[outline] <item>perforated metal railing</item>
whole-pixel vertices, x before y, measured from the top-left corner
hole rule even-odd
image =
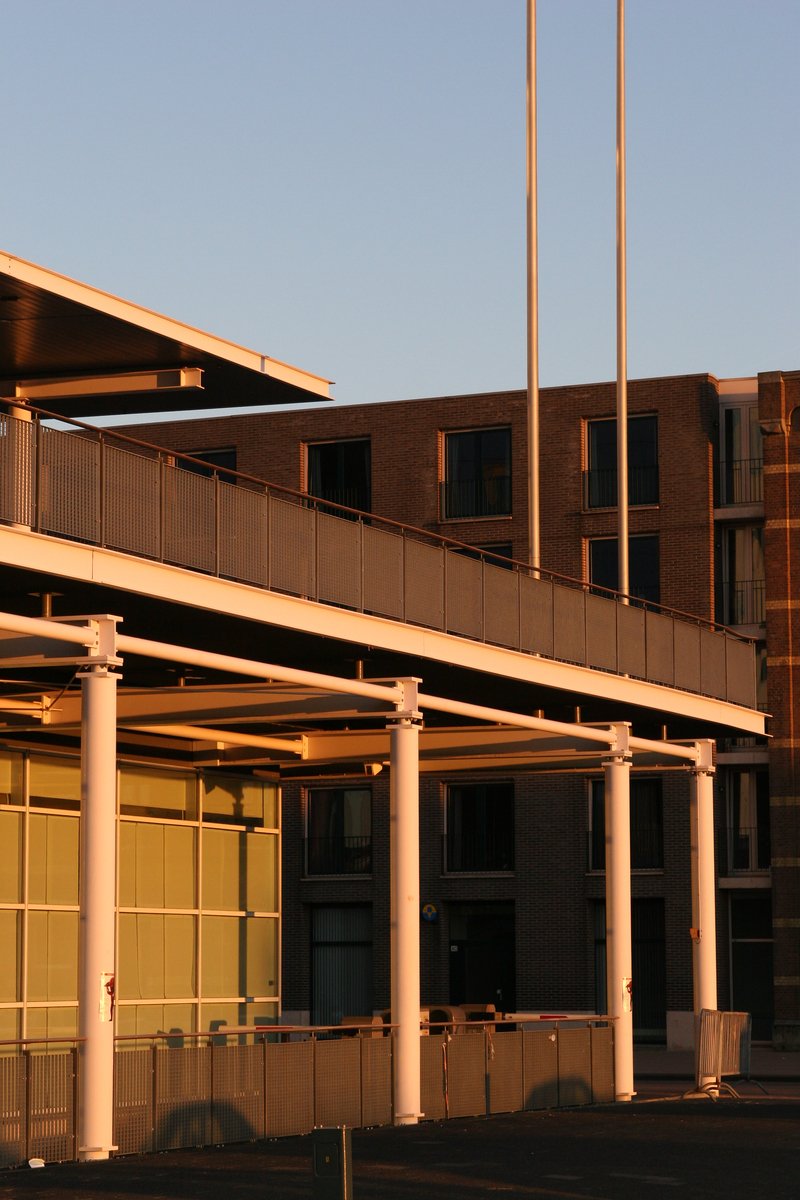
[[[362,1037],[354,1027],[286,1028],[255,1033],[172,1035],[118,1039],[115,1060],[114,1141],[120,1155],[302,1134],[319,1125],[362,1127],[392,1123],[392,1030],[365,1029]],[[586,1019],[573,1024],[528,1032],[514,1026],[501,1032],[486,1022],[466,1036],[421,1031],[422,1113],[430,1120],[613,1101],[613,1028],[601,1019]],[[78,1049],[30,1042],[0,1044],[0,1167],[13,1167],[36,1157],[52,1162],[77,1158],[77,1097],[80,1084]]]
[[[755,644],[717,625],[639,602],[624,605],[614,593],[515,563],[505,565],[461,544],[367,514],[355,513],[296,493],[119,435],[73,422],[65,429],[42,423],[47,414],[32,409],[32,420],[0,413],[0,521],[34,531],[96,545],[261,587],[517,650],[650,681],[751,707],[756,705]]]

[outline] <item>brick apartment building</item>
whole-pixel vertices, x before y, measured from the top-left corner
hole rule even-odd
[[[716,785],[719,1007],[752,1011],[755,1037],[800,1046],[800,795],[795,714],[800,683],[800,373],[767,373],[751,379],[719,380],[703,375],[632,381],[629,386],[630,591],[641,600],[727,624],[758,640],[762,653],[759,703],[773,714],[770,742],[742,739],[718,744]],[[603,792],[601,777],[486,773],[421,778],[421,940],[424,1002],[492,1002],[504,1010],[593,1011],[604,1008]],[[456,540],[486,553],[527,560],[526,401],[522,391],[165,422],[128,430],[136,437],[196,455],[219,470],[233,470]],[[295,936],[286,939],[283,963],[284,1015],[322,1023],[388,1006],[388,877],[388,782],[381,772],[367,776],[283,780],[283,916]],[[681,777],[636,775],[632,789],[632,834],[635,1024],[639,1038],[682,1040],[692,1007],[688,825]],[[617,576],[614,384],[544,389],[541,396],[542,568],[613,589]],[[354,672],[374,673],[368,660],[353,664]]]

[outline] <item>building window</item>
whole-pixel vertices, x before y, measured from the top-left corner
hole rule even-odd
[[[512,569],[514,564],[512,560],[513,554],[512,543],[493,543],[470,547],[459,548],[456,552],[461,554],[465,557],[482,560],[494,566],[506,569]]]
[[[663,809],[661,780],[653,778],[632,778],[630,786],[630,830],[631,870],[663,870]],[[590,781],[590,815],[589,864],[590,870],[605,871],[605,822],[604,779]]]
[[[760,624],[765,623],[765,567],[763,543],[763,528],[758,525],[725,528],[722,533],[722,579],[718,588],[717,615],[721,623],[729,625]]]
[[[726,775],[727,822],[728,836],[728,872],[733,873],[766,872],[770,866],[770,814],[768,770],[751,769],[729,770]]]
[[[307,794],[307,821],[306,866],[308,875],[358,875],[371,874],[372,867],[371,789],[363,787],[310,788]]]
[[[758,416],[758,406],[753,404],[723,405],[720,416],[720,501],[722,505],[756,503],[763,501],[763,453],[762,436]]]
[[[628,502],[630,506],[658,504],[659,500],[657,416],[653,415],[628,417]],[[617,503],[617,472],[616,419],[591,420],[587,424],[587,449],[588,469],[585,473],[585,507],[590,508],[616,507]]]
[[[501,872],[514,870],[514,788],[512,782],[449,785],[446,790],[445,871],[450,872]]]
[[[192,462],[185,459],[178,459],[178,465],[182,468],[205,477],[211,477],[215,470],[221,473],[224,479],[226,472],[235,472],[237,468],[237,451],[234,447],[208,450],[196,450],[186,451],[192,458],[201,460],[201,462]],[[233,482],[230,476],[228,481]]]
[[[659,540],[657,535],[637,535],[629,539],[629,591],[631,596],[655,604],[660,603],[660,567]],[[589,579],[591,583],[606,589],[617,590],[619,585],[618,538],[599,538],[589,540]]]
[[[445,435],[445,477],[442,486],[441,512],[445,519],[511,515],[511,432],[509,427],[449,433]]]
[[[364,512],[371,511],[371,444],[369,438],[309,444],[307,448],[308,478],[308,493],[314,497]]]

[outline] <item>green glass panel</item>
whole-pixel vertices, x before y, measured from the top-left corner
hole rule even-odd
[[[164,907],[185,909],[197,907],[196,855],[197,830],[189,827],[166,826],[164,832],[165,876]]]
[[[78,1023],[78,1009],[74,1007],[57,1008],[29,1008],[27,1015],[27,1038],[57,1038],[61,1037],[71,1040],[77,1037]]]
[[[29,902],[43,904],[78,904],[79,818],[71,816],[61,816],[32,813],[30,817],[29,890]]]
[[[245,839],[246,835],[238,832],[213,829],[204,829],[203,834],[203,874],[202,905],[204,909],[220,909],[241,910],[245,908],[245,897],[242,890],[246,876],[244,869]]]
[[[21,1014],[19,1009],[0,1009],[0,1041],[16,1040],[20,1037],[21,1025]],[[11,1047],[0,1047],[0,1054],[7,1053],[14,1049]]]
[[[276,785],[241,777],[229,776],[204,775],[203,819],[208,822],[246,825],[274,825],[277,807],[274,797]]]
[[[207,917],[203,918],[203,995],[208,996],[228,997],[239,996],[277,996],[278,984],[277,937],[277,918]]]
[[[28,998],[33,1001],[62,1000],[75,1000],[77,995],[78,931],[78,914],[74,912],[59,912],[35,910],[28,913],[29,948],[28,953]]]
[[[0,811],[0,903],[18,903],[22,901],[23,874],[22,869],[22,813],[11,811]]]
[[[278,923],[276,918],[248,918],[246,925],[246,995],[251,996],[276,996],[278,992]]]
[[[194,1026],[196,1005],[191,1003],[155,1005],[142,1005],[121,1003],[117,1010],[117,1033],[121,1035],[140,1035],[144,1037],[160,1033],[173,1033],[176,1038],[185,1033],[192,1033]],[[170,1045],[170,1041],[158,1039],[158,1045]],[[185,1044],[193,1045],[193,1040]]]
[[[22,782],[22,755],[7,752],[0,752],[0,804],[21,806],[24,802]]]
[[[197,778],[194,773],[174,772],[128,766],[122,766],[120,773],[120,812],[125,815],[184,820],[194,820],[197,816]]]
[[[120,826],[120,903],[121,907],[195,908],[195,854],[196,832],[195,828],[123,821]]]
[[[250,834],[246,840],[246,907],[248,911],[267,912],[277,912],[279,907],[278,894],[278,838],[276,834]]]
[[[80,767],[79,761],[32,755],[30,759],[30,803],[32,807],[58,808],[78,811],[80,807],[80,794],[81,790]]]
[[[139,913],[121,913],[119,920],[119,951],[118,955],[119,995],[121,1000],[142,999],[160,999],[170,997],[189,997],[195,995],[195,920],[192,916]]]
[[[20,1000],[20,933],[21,913],[16,910],[0,910],[0,983],[0,1002],[14,1002]]]

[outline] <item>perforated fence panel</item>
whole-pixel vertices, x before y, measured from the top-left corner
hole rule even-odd
[[[728,636],[726,640],[726,685],[727,697],[731,702],[754,708],[757,701],[756,678],[753,660],[752,647],[748,644]]]
[[[47,1161],[62,1161],[76,1158],[75,1131],[75,1054],[72,1050],[61,1053],[31,1054],[28,1067],[29,1111],[29,1139],[26,1153],[28,1158],[41,1158]]]
[[[615,1099],[613,1049],[613,1031],[610,1025],[605,1027],[597,1026],[591,1028],[591,1059],[592,1099],[594,1103],[610,1103]]]
[[[361,1071],[362,1125],[367,1126],[391,1124],[392,1119],[392,1107],[391,1042],[390,1038],[361,1038],[360,1042],[361,1048]]]
[[[276,589],[298,595],[313,598],[316,593],[316,580],[314,538],[316,514],[314,510],[300,503],[296,503],[269,496],[269,586]]]
[[[617,608],[620,607],[613,599],[599,595],[587,594],[585,598],[586,607],[587,665],[611,671],[617,670]]]
[[[39,480],[40,526],[43,531],[58,534],[81,541],[96,542],[100,541],[100,450],[98,442],[40,425],[39,430]]]
[[[452,1038],[447,1045],[447,1080],[450,1117],[486,1115],[486,1061],[485,1038],[482,1034],[464,1034]]]
[[[362,530],[364,562],[364,587],[363,608],[368,612],[400,619],[403,614],[403,537],[399,535],[365,525]]]
[[[212,1046],[212,1086],[211,1137],[212,1143],[252,1140],[265,1136],[264,1071],[264,1043],[253,1045]]]
[[[543,1031],[522,1032],[523,1046],[523,1064],[524,1106],[527,1110],[557,1107],[559,1102],[557,1034]]]
[[[554,616],[554,654],[556,658],[577,663],[584,663],[586,655],[585,606],[585,594],[581,591],[561,585],[555,585],[553,590]]]
[[[521,612],[520,613],[521,649],[551,657],[554,652],[554,614],[553,610],[554,588],[552,581],[539,579],[521,575],[519,579]]]
[[[674,682],[676,687],[698,692],[701,683],[700,630],[698,626],[672,622],[673,627],[675,666]]]
[[[714,696],[725,694],[726,684],[726,639],[724,633],[702,627],[700,631],[700,664],[701,674],[700,687],[703,693]]]
[[[361,604],[361,580],[362,576],[361,537],[362,526],[359,522],[336,517],[320,512],[317,516],[318,554],[318,599],[357,610]]]
[[[445,1098],[444,1039],[440,1035],[420,1038],[421,1070],[421,1107],[426,1119],[433,1120],[441,1120],[446,1116]]]
[[[646,675],[648,679],[670,685],[673,684],[675,667],[674,624],[671,618],[663,614],[648,610],[645,615],[646,641]]]
[[[488,1035],[487,1055],[488,1065],[487,1091],[488,1095],[488,1109],[490,1113],[521,1111],[523,1107],[523,1057],[522,1042],[523,1034],[519,1032],[504,1032],[498,1035]]]
[[[25,1160],[26,1146],[27,1069],[25,1056],[21,1054],[0,1055],[0,1167],[14,1166]]]
[[[519,586],[520,576],[518,572],[502,568],[486,561],[484,565],[484,626],[486,639],[494,643],[513,648],[519,648],[520,642]]]
[[[166,1048],[157,1050],[155,1064],[155,1120],[154,1149],[168,1149],[209,1144],[211,1128],[211,1048],[207,1046],[190,1046],[177,1051]]]
[[[405,592],[405,617],[407,621],[442,629],[444,621],[444,551],[439,547],[426,544],[406,537],[404,574]]]
[[[115,1103],[114,1138],[120,1154],[144,1153],[153,1150],[154,1100],[154,1058],[157,1051],[150,1047],[126,1048],[117,1051],[115,1056],[114,1079]]]
[[[446,589],[446,624],[448,631],[475,638],[482,637],[482,565],[480,561],[449,550],[445,555]]]
[[[645,610],[639,606],[615,604],[617,624],[617,669],[622,673],[639,678],[645,678],[647,668],[645,629]]]
[[[161,510],[160,477],[162,468],[159,461],[106,444],[104,449],[103,470],[103,482],[105,502],[104,539],[107,546],[148,557],[161,557]]]
[[[0,414],[0,519],[27,526],[33,525],[35,520],[36,471],[36,431],[38,427],[32,422]]]
[[[314,1126],[314,1046],[310,1041],[285,1044],[267,1044],[266,1051],[267,1106],[266,1136],[274,1137],[308,1133]]]
[[[265,494],[220,481],[218,494],[220,510],[219,515],[219,573],[225,577],[262,586],[267,585],[267,499]]]
[[[588,1104],[592,1098],[591,1030],[587,1028],[565,1029],[558,1030],[557,1040],[558,1052],[558,1106],[568,1106]]]
[[[343,1125],[357,1127],[361,1125],[360,1085],[361,1064],[360,1059],[361,1046],[358,1038],[317,1042],[315,1058],[315,1087],[316,1101],[315,1124],[319,1126]]]

